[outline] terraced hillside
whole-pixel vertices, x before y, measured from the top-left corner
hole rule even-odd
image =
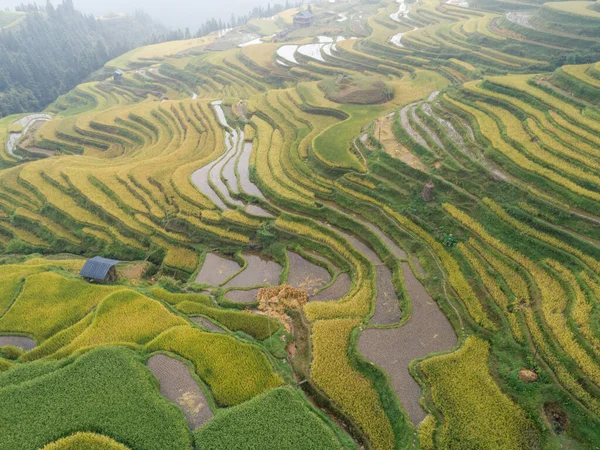
[[[594,2],[421,2],[340,2],[312,5],[313,23],[308,28],[289,28],[294,11],[198,39],[142,47],[109,62],[104,70],[122,69],[123,76],[80,85],[39,114],[12,116],[0,120],[0,389],[0,424],[12,431],[0,448],[60,449],[90,444],[114,449],[189,448],[555,449],[600,447],[600,201],[600,40]],[[103,285],[89,283],[76,275],[87,257],[98,255],[118,259],[119,282]]]

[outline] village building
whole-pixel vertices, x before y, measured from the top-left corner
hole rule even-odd
[[[311,11],[306,10],[298,13],[293,16],[293,23],[295,27],[308,27],[312,25],[315,16],[313,15]]]

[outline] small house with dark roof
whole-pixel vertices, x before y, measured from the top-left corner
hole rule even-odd
[[[80,272],[80,276],[89,280],[89,281],[108,282],[113,282],[117,280],[116,264],[120,263],[119,261],[96,256],[86,261],[86,262]]]
[[[113,77],[114,81],[120,81],[123,75],[123,71],[119,69],[118,69],[113,72]]]
[[[315,16],[311,11],[305,10],[300,12],[299,12],[293,16],[293,23],[295,27],[307,27],[311,26]]]

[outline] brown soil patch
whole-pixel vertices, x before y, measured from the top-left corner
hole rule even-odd
[[[192,430],[202,425],[213,416],[204,393],[190,373],[190,369],[186,364],[179,360],[163,354],[158,354],[151,357],[148,361],[147,366],[160,382],[160,391],[162,395],[179,406],[183,411],[190,428]]]
[[[129,263],[125,265],[121,265],[117,266],[117,271],[120,279],[127,279],[138,280],[142,279],[142,277],[145,271],[150,264],[149,262],[139,262],[135,263]]]
[[[380,142],[384,146],[386,153],[395,158],[398,159],[412,167],[424,171],[425,167],[415,155],[411,153],[408,149],[398,142],[394,135],[392,128],[395,116],[387,116],[377,120],[375,126],[374,135]]]
[[[560,433],[564,432],[568,427],[570,422],[567,414],[564,410],[558,403],[554,402],[544,403],[543,409],[546,416],[552,425],[555,432]]]
[[[521,380],[522,381],[526,383],[534,382],[538,380],[538,376],[537,373],[525,368],[521,368],[518,373]]]
[[[393,387],[404,408],[408,413],[412,422],[418,425],[425,417],[425,413],[419,402],[421,395],[420,387],[410,374],[408,368],[410,362],[415,359],[423,357],[431,353],[450,350],[457,343],[457,337],[449,321],[412,272],[408,263],[402,263],[402,269],[405,283],[412,305],[412,316],[402,327],[389,329],[380,329],[370,328],[363,331],[360,336],[358,343],[359,350],[368,360],[376,364],[385,370],[389,376]]]

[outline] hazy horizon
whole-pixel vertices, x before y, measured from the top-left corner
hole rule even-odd
[[[173,28],[182,28],[189,27],[192,33],[208,19],[213,18],[225,20],[229,20],[233,12],[236,16],[247,14],[252,8],[269,4],[285,3],[285,0],[223,0],[216,2],[201,1],[197,2],[190,2],[186,0],[155,1],[135,0],[104,0],[100,2],[96,0],[73,0],[76,9],[88,14],[93,14],[98,17],[111,13],[132,13],[136,10],[142,10],[147,13],[156,21]],[[25,3],[34,3],[26,0],[0,0],[0,9],[10,8],[12,10],[15,6]],[[54,0],[50,2],[55,5],[61,3],[63,0]],[[45,0],[35,2],[41,5],[45,4]]]

